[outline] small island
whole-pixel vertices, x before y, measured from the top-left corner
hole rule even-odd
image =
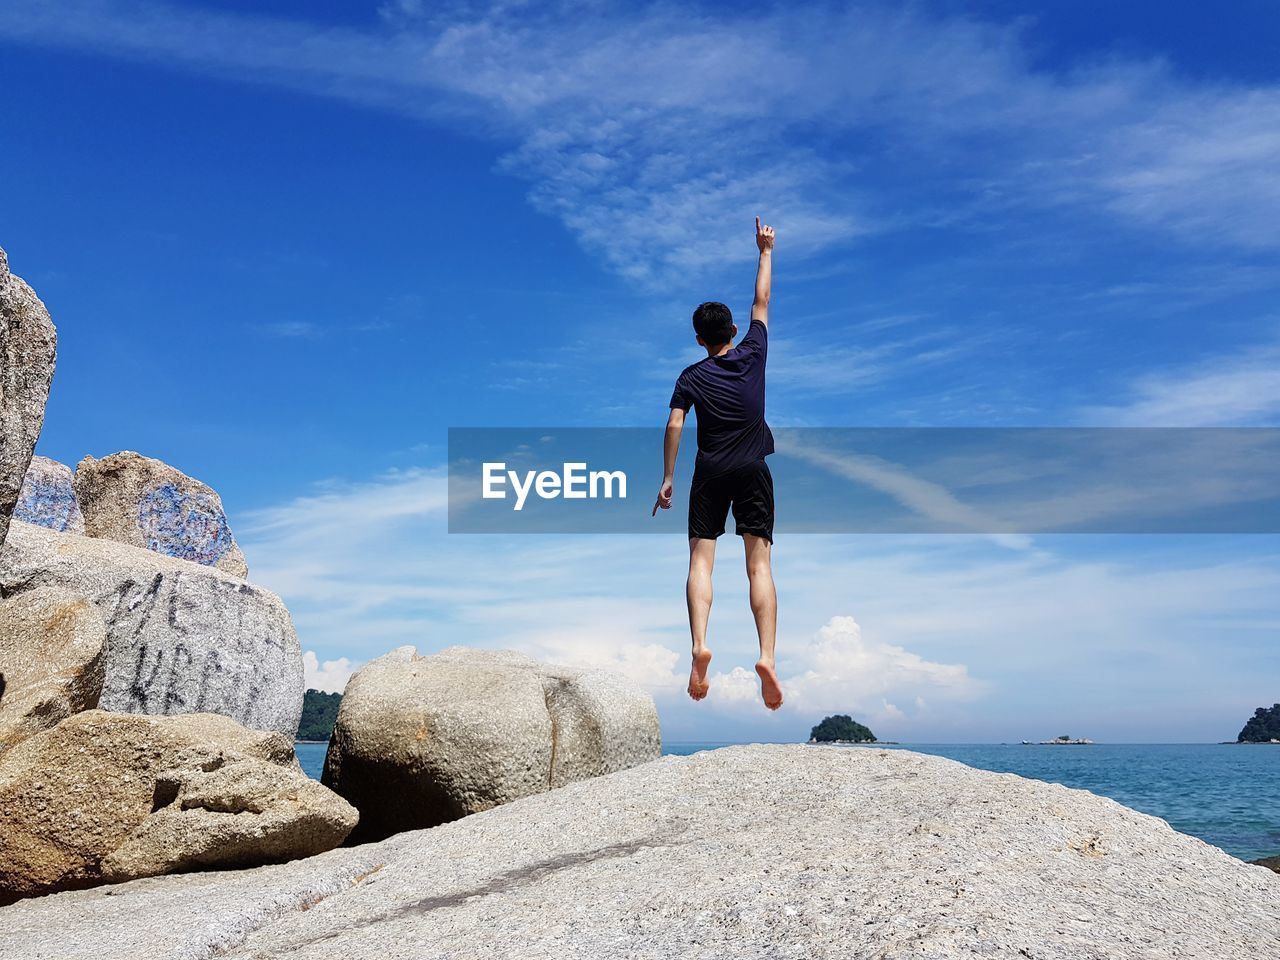
[[[809,743],[874,743],[878,742],[873,732],[866,726],[853,720],[849,715],[835,715],[827,717],[812,729]]]
[[[1094,741],[1087,738],[1074,738],[1069,735],[1061,735],[1053,739],[1038,741],[1034,745],[1091,745]],[[1021,745],[1033,745],[1032,742],[1024,740]]]
[[[1280,743],[1280,702],[1269,708],[1259,707],[1241,730],[1237,739],[1236,743]]]
[[[306,689],[304,696],[303,707],[295,740],[300,741],[327,742],[332,735],[342,697],[340,693],[327,693],[313,689]]]

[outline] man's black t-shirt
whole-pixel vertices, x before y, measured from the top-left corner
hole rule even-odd
[[[678,378],[669,406],[687,411],[692,406],[696,411],[698,452],[695,467],[694,479],[707,479],[759,460],[774,452],[773,436],[765,420],[765,372],[768,343],[767,326],[753,318],[746,336],[722,356],[708,357],[686,368]]]

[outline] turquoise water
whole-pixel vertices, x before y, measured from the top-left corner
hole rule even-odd
[[[885,749],[908,749],[947,757],[977,768],[1010,773],[1092,791],[1143,812],[1163,818],[1177,829],[1216,845],[1245,860],[1280,854],[1280,746],[1264,745],[1097,744],[1088,746],[1032,746],[993,744],[906,744]],[[311,777],[320,777],[326,744],[297,744],[297,753],[304,769]],[[665,743],[663,753],[682,755],[726,745],[719,743]],[[863,747],[814,749],[869,749]]]

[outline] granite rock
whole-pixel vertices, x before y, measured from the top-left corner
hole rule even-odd
[[[109,539],[147,549],[169,556],[215,567],[242,579],[249,574],[245,559],[230,530],[220,497],[213,489],[161,461],[127,450],[99,459],[84,457],[75,471],[75,487],[88,536]]]
[[[53,726],[68,716],[97,706],[104,679],[103,658],[106,633],[102,617],[88,599],[69,591],[48,587],[31,590],[0,603],[0,678],[4,678],[0,699],[0,754],[38,732]]]
[[[656,758],[660,752],[660,727],[652,699],[637,687],[607,672],[546,665],[515,652],[452,648],[432,656],[418,656],[413,647],[403,647],[364,666],[347,684],[327,755],[323,781],[361,810],[361,821],[351,838],[358,843],[378,839],[399,831],[432,826],[575,781],[606,774]]]
[[[522,799],[455,822],[289,864],[229,874],[171,876],[33,900],[0,910],[6,960],[139,960],[217,957],[221,960],[447,960],[518,957],[524,960],[720,960],[724,957],[799,960],[1000,958],[1058,960],[1273,960],[1280,945],[1280,877],[1173,830],[1166,823],[1092,794],[901,750],[756,744],[672,757]]]
[[[44,304],[24,281],[10,272],[5,252],[0,248],[0,545],[4,542],[9,523],[40,432],[55,365],[56,351],[56,331]]]
[[[74,474],[67,465],[36,454],[32,459],[25,476],[12,518],[60,532],[85,533],[85,525],[74,487]]]
[[[0,762],[0,900],[198,868],[251,866],[317,854],[340,844],[356,821],[355,810],[330,791],[304,775],[293,758],[291,741],[279,734],[248,731],[227,718],[206,713],[174,717],[141,717],[94,710],[80,713],[12,748]]]
[[[40,586],[65,587],[92,600],[106,623],[105,679],[99,704],[104,710],[146,714],[221,713],[248,727],[295,735],[301,711],[304,688],[302,654],[289,613],[275,594],[218,570],[111,541],[60,533],[15,520],[0,555],[0,594],[9,596]]]

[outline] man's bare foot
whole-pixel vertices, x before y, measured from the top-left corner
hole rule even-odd
[[[688,688],[688,694],[693,700],[697,701],[706,697],[709,689],[709,684],[705,677],[712,655],[709,649],[704,647],[693,654],[692,666]]]
[[[761,660],[756,663],[755,669],[760,678],[762,698],[767,708],[771,710],[777,710],[783,703],[783,693],[772,662]]]

